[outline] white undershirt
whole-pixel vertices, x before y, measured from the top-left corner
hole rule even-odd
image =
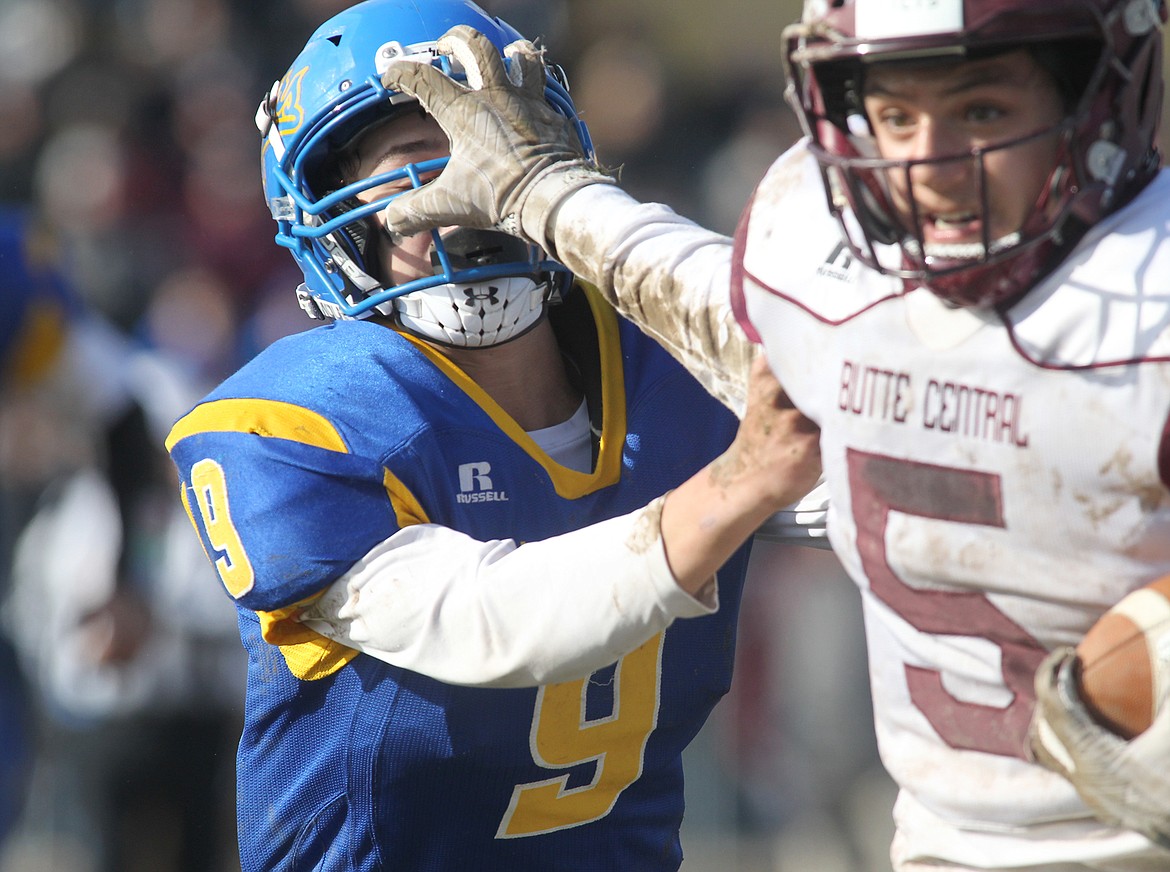
[[[592,452],[590,422],[586,403],[583,399],[576,412],[566,421],[549,427],[527,432],[528,434],[549,457],[562,466],[588,474],[592,469]]]

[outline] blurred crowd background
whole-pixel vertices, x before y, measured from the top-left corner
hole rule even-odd
[[[0,765],[0,872],[230,872],[235,868],[233,778],[245,664],[230,605],[180,510],[161,443],[171,423],[209,388],[278,336],[309,327],[292,294],[300,279],[291,258],[273,243],[274,226],[261,197],[255,107],[319,23],[349,4],[330,0],[0,0],[0,628]],[[689,752],[684,872],[886,872],[892,793],[874,752],[858,597],[828,552],[758,544],[744,612],[735,687]],[[780,30],[799,15],[799,0],[635,0],[484,0],[483,6],[544,43],[563,68],[605,165],[619,168],[624,186],[641,199],[663,201],[707,226],[730,233],[757,178],[798,133],[783,100]],[[5,786],[23,779],[20,805],[4,804]]]

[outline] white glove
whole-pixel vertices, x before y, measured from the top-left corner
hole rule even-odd
[[[1084,801],[1102,821],[1138,832],[1170,850],[1170,705],[1163,705],[1149,728],[1128,742],[1092,720],[1077,691],[1078,660],[1074,648],[1061,648],[1051,652],[1038,669],[1035,678],[1037,702],[1028,740],[1035,761],[1068,779]]]
[[[823,550],[831,550],[827,530],[827,518],[829,499],[827,486],[822,476],[812,490],[798,501],[771,515],[755,532],[754,538],[759,541],[805,545]]]
[[[407,236],[438,226],[463,226],[498,229],[524,238],[551,253],[549,223],[557,205],[573,191],[587,184],[614,182],[587,157],[570,120],[553,109],[545,99],[545,69],[539,49],[524,39],[508,45],[504,52],[511,63],[509,71],[495,46],[482,34],[463,24],[451,29],[437,42],[437,49],[463,67],[467,78],[466,87],[431,65],[409,60],[391,64],[382,79],[385,88],[413,95],[445,131],[451,142],[451,159],[442,173],[427,185],[396,198],[384,209],[382,219],[389,233]]]

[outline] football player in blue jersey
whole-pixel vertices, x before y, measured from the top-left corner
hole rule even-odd
[[[380,84],[391,62],[437,63],[457,77],[463,68],[434,51],[437,38],[460,22],[484,31],[500,54],[519,35],[466,0],[367,0],[321,25],[260,107],[265,192],[278,235],[305,273],[298,297],[307,314],[331,323],[275,342],[176,423],[167,441],[189,513],[226,589],[238,605],[241,636],[250,656],[245,727],[238,754],[238,825],[243,872],[321,869],[673,870],[681,864],[682,752],[730,684],[746,537],[771,513],[809,491],[819,472],[815,429],[786,402],[766,368],[746,353],[734,364],[756,373],[751,395],[727,394],[743,425],[657,346],[539,249],[499,232],[452,228],[394,239],[375,220],[388,201],[433,177],[447,161],[448,139],[416,102]],[[570,120],[585,150],[590,142],[560,77],[510,57],[514,78],[541,89],[552,111]],[[398,633],[394,646],[363,646],[388,625]]]

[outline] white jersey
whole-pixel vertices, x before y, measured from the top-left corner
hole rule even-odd
[[[734,243],[653,205],[640,205],[610,186],[589,187],[565,200],[556,223],[556,252],[691,368],[703,370],[716,395],[736,395],[750,344],[728,326],[736,316],[762,339],[772,367],[799,408],[822,426],[822,457],[830,496],[828,526],[834,549],[863,592],[876,723],[882,759],[900,787],[894,857],[898,868],[1047,869],[1123,872],[1170,868],[1170,857],[1138,835],[1098,824],[1065,780],[1025,760],[1025,733],[1033,705],[1033,672],[1048,649],[1077,642],[1104,611],[1129,591],[1170,572],[1170,435],[1170,209],[1170,178],[1164,173],[1138,200],[1091,232],[1061,268],[1004,316],[946,307],[928,291],[903,292],[901,283],[865,269],[851,257],[824,202],[824,188],[814,163],[800,145],[778,160],[762,184]]]
[[[1104,611],[1129,591],[1170,572],[1170,454],[1167,449],[1170,385],[1170,175],[1164,174],[1131,206],[1094,228],[1065,263],[1005,315],[949,308],[927,290],[902,293],[902,283],[863,267],[851,257],[823,204],[824,190],[814,161],[798,149],[778,161],[758,190],[742,234],[731,294],[749,329],[759,332],[773,369],[798,407],[822,426],[822,457],[831,497],[828,531],[836,552],[863,592],[878,740],[884,762],[902,789],[899,850],[911,858],[939,857],[975,866],[1071,861],[1144,852],[1144,840],[1098,827],[1066,781],[1024,760],[1026,731],[1033,703],[1032,675],[1048,649],[1077,642]],[[1030,834],[1046,836],[1025,849],[1006,834]],[[1095,844],[1090,849],[1069,839],[1079,833]]]

